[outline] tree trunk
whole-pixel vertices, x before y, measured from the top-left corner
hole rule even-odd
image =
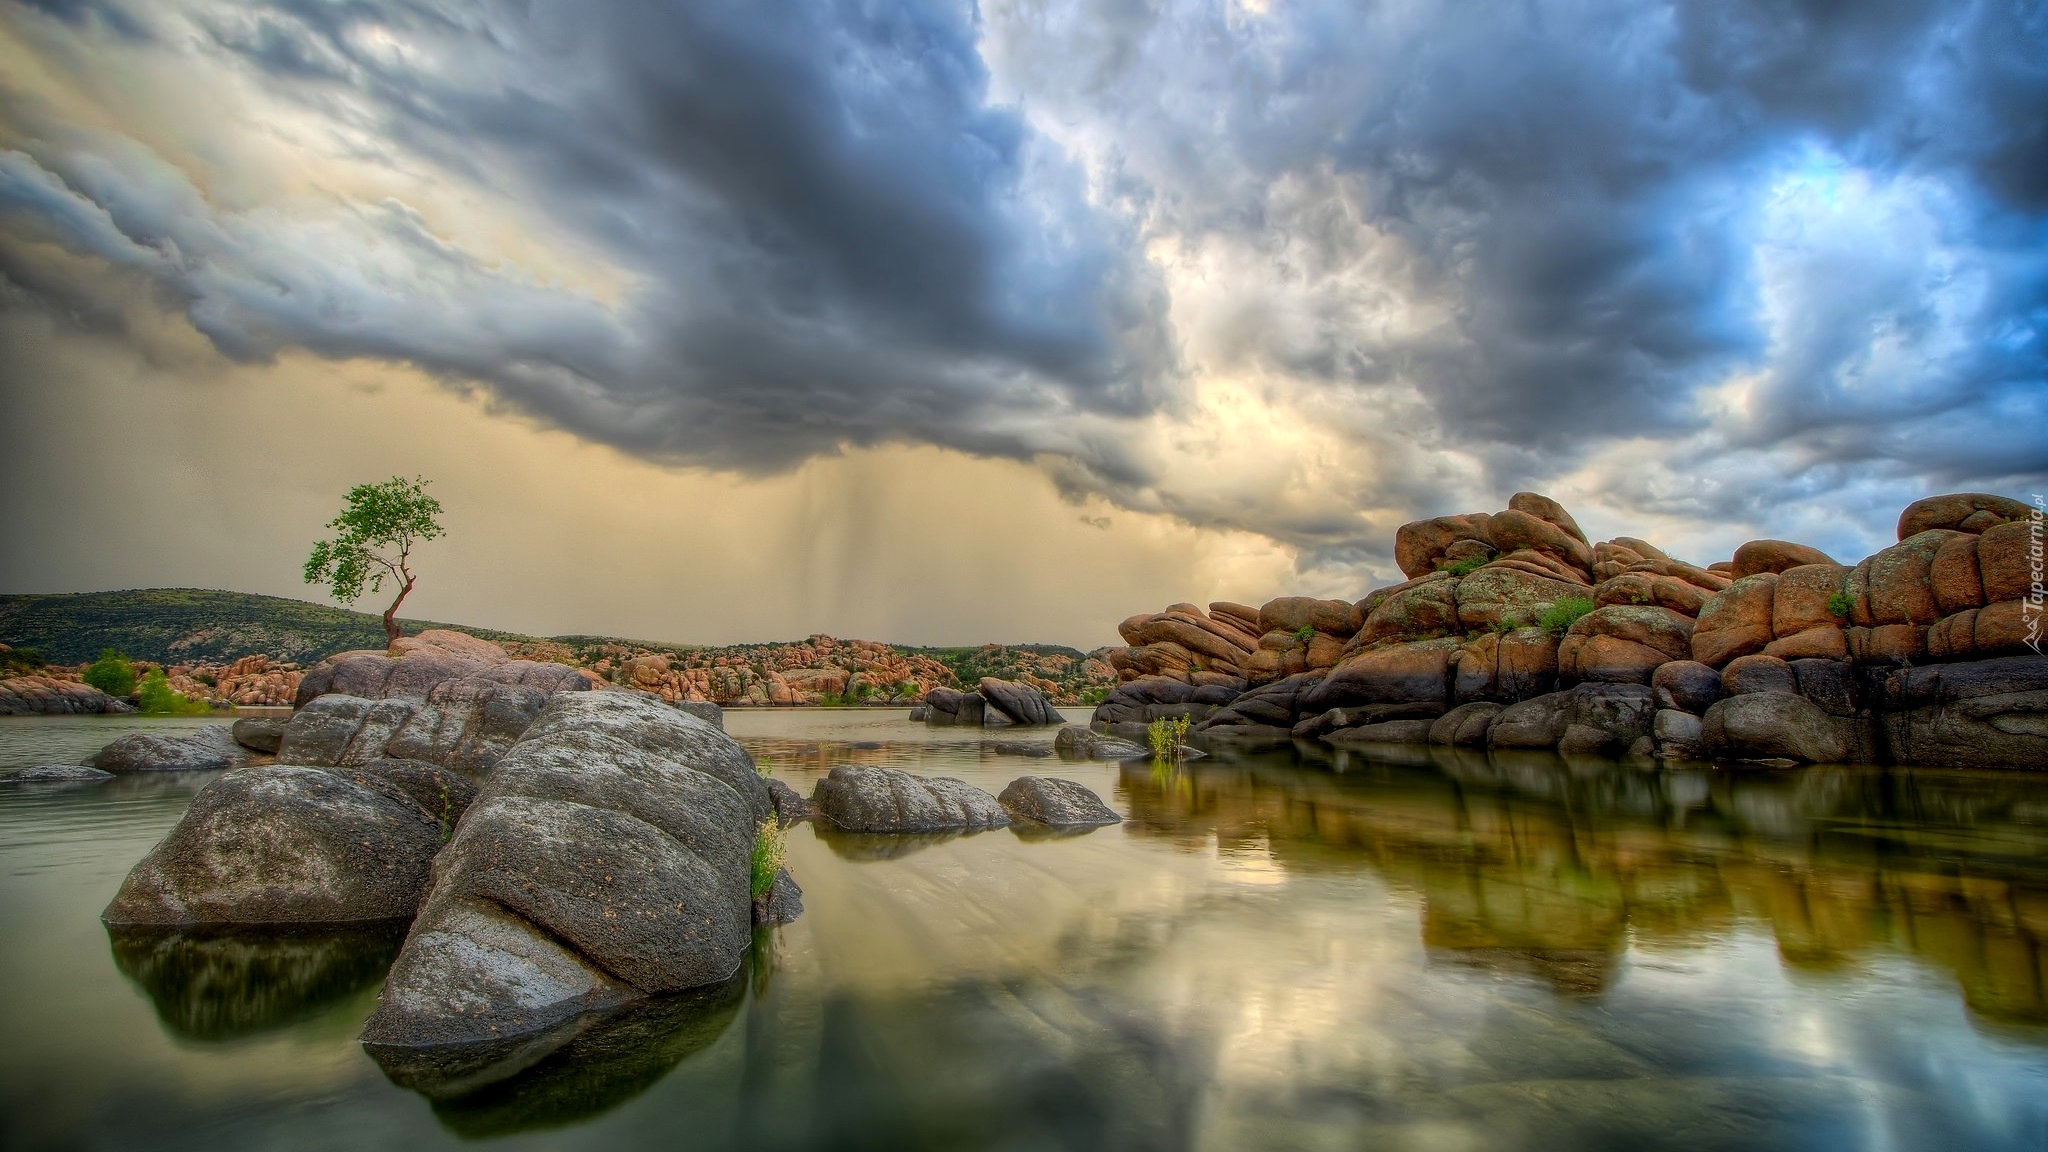
[[[412,588],[414,581],[409,577],[401,586],[397,595],[383,614],[383,623],[387,636],[387,645],[394,643],[402,636],[402,631],[396,621],[396,614],[400,605]]]

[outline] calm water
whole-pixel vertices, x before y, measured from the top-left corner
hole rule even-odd
[[[755,962],[734,986],[625,1015],[493,1093],[441,1106],[391,1084],[354,1042],[397,941],[378,937],[110,941],[96,917],[134,861],[173,824],[206,777],[123,781],[95,788],[0,787],[0,1145],[10,1148],[356,1148],[496,1143],[547,1148],[2042,1149],[2048,1138],[2048,777],[1946,773],[1644,771],[1554,760],[1300,758],[1292,751],[1221,757],[1175,772],[1046,761],[985,750],[980,739],[905,723],[902,712],[731,712],[729,729],[802,793],[830,765],[850,760],[960,776],[992,790],[1028,771],[1081,779],[1129,818],[1123,826],[1060,839],[997,832],[930,842],[791,834],[790,866],[806,891],[807,916],[757,943]],[[0,765],[79,758],[138,720],[0,720]]]

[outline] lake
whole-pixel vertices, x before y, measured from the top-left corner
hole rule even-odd
[[[731,710],[726,725],[757,759],[803,794],[830,765],[855,761],[960,777],[994,792],[1019,774],[1059,774],[1094,788],[1127,822],[1078,836],[849,837],[792,829],[788,857],[808,910],[794,925],[759,934],[750,965],[732,985],[622,1013],[507,1084],[436,1103],[392,1084],[355,1042],[398,940],[373,934],[112,940],[96,918],[132,864],[173,825],[210,774],[121,779],[101,786],[0,786],[0,1146],[10,1148],[292,1149],[459,1146],[727,1149],[2042,1149],[2048,1140],[2048,775],[1853,769],[1664,771],[1544,756],[1239,750],[1182,766],[1076,764],[990,750],[981,734],[908,723],[904,710]],[[79,759],[122,732],[172,721],[96,718],[0,719],[0,766]],[[1050,744],[1046,729],[988,738]]]

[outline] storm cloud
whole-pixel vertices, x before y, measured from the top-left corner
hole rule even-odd
[[[853,445],[920,444],[1036,462],[1068,492],[1280,540],[1334,580],[1387,574],[1388,528],[1409,517],[1485,506],[1532,483],[1572,491],[1613,515],[1793,533],[1851,553],[1929,487],[2040,491],[2048,477],[2048,5],[1814,0],[1490,4],[1047,0],[573,4],[291,0],[263,4],[46,2],[3,9],[14,34],[51,70],[82,69],[115,49],[200,85],[237,83],[288,109],[324,151],[518,206],[591,266],[587,283],[452,241],[452,223],[399,198],[231,194],[103,118],[86,119],[8,80],[0,174],[0,275],[31,296],[90,318],[104,273],[143,280],[229,358],[260,361],[285,349],[408,362],[575,433],[661,462],[770,473]]]

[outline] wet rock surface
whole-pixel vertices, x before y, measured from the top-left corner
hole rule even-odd
[[[949,830],[974,830],[1006,826],[1011,820],[998,801],[987,793],[952,777],[922,777],[896,769],[857,765],[839,765],[817,783],[810,802],[819,819],[848,832],[933,832]]]
[[[189,731],[132,733],[112,741],[90,760],[89,766],[116,774],[144,772],[220,770],[240,767],[254,762],[258,754],[236,743],[227,725],[210,725]]]
[[[1093,791],[1076,782],[1052,777],[1025,776],[1012,781],[998,797],[1000,805],[1013,819],[1057,827],[1094,826],[1120,823],[1122,818],[1105,805]]]

